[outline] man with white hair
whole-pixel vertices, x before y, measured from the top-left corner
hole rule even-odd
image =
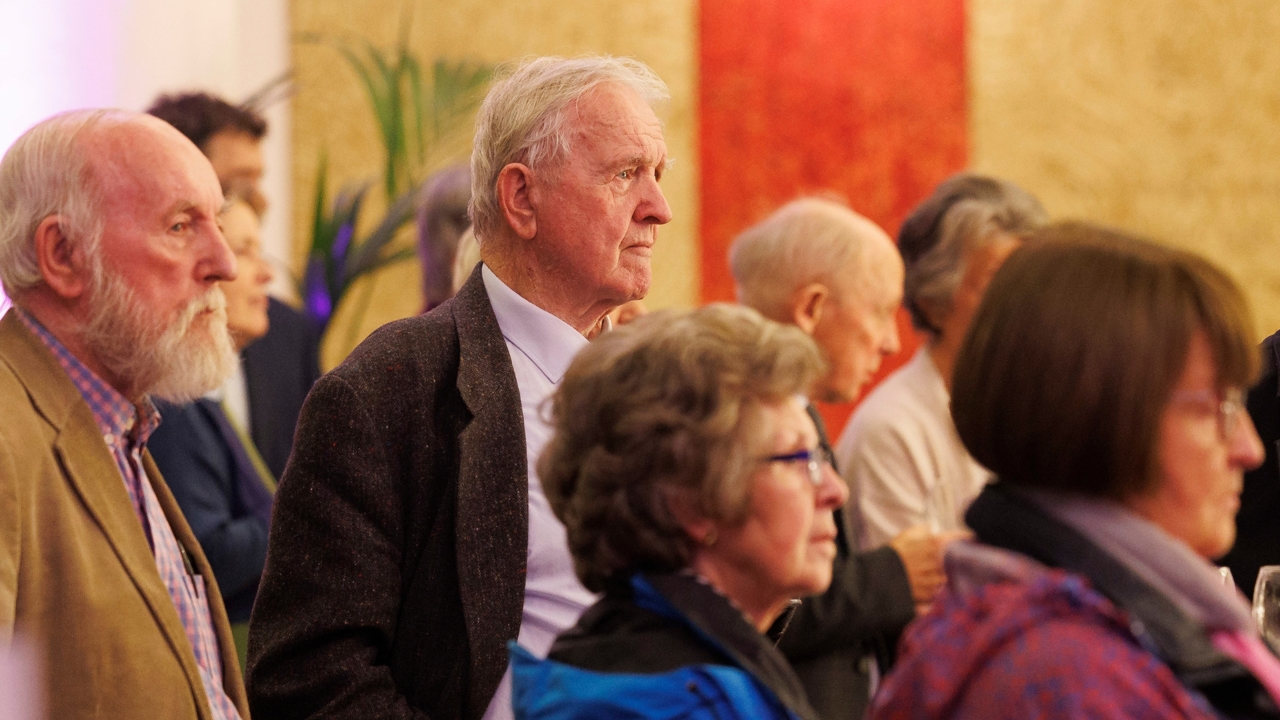
[[[661,125],[652,108],[668,96],[664,83],[637,61],[592,57],[575,59],[541,58],[526,62],[493,86],[479,112],[472,156],[472,214],[482,262],[456,296],[427,314],[382,327],[315,386],[304,408],[292,457],[277,494],[266,569],[250,624],[249,691],[254,712],[274,718],[511,718],[507,643],[514,640],[540,654],[595,600],[575,576],[563,529],[550,510],[533,468],[551,430],[543,408],[575,353],[606,326],[610,309],[645,295],[650,282],[650,258],[658,227],[672,216],[658,184],[668,161]]]
[[[247,718],[247,705],[226,615],[208,563],[145,447],[159,421],[150,396],[184,402],[221,384],[235,361],[219,281],[235,278],[235,260],[217,225],[224,198],[212,167],[191,142],[159,119],[116,111],[92,110],[62,114],[40,123],[17,140],[0,163],[0,276],[15,306],[0,322],[0,563],[0,645],[19,634],[36,643],[45,660],[49,718],[148,717],[218,719]]]
[[[903,296],[903,262],[889,237],[873,222],[835,201],[804,197],[787,204],[737,237],[730,250],[729,259],[740,301],[774,321],[796,325],[816,341],[828,364],[826,375],[817,382],[814,401],[845,402],[854,400],[884,358],[900,349],[895,316]],[[930,603],[944,581],[941,562],[942,547],[955,536],[934,535],[925,528],[913,528],[872,552],[855,552],[857,534],[847,508],[837,511],[837,553],[831,585],[825,594],[802,601],[778,646],[789,657],[815,708],[826,720],[861,718],[867,705],[874,675],[874,660],[887,661],[904,626],[914,617],[916,605]],[[812,405],[808,406],[827,459],[834,464],[830,443],[820,416]]]

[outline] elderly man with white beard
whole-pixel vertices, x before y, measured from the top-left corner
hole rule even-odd
[[[0,161],[0,277],[15,305],[0,324],[0,647],[19,634],[36,645],[44,659],[48,717],[153,717],[216,720],[248,717],[243,686],[222,601],[207,562],[145,447],[159,420],[149,397],[185,402],[221,384],[235,363],[219,281],[235,278],[236,262],[216,223],[224,201],[214,169],[194,145],[162,120],[117,111],[89,110],[61,114],[40,123],[19,138]]]

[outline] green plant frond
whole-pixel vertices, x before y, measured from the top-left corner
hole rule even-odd
[[[433,100],[435,115],[436,135],[441,134],[442,128],[451,125],[458,116],[476,106],[480,99],[479,89],[487,83],[493,74],[490,66],[462,61],[451,63],[439,58],[433,65]]]
[[[340,224],[350,218],[358,215],[360,206],[372,185],[372,181],[367,180],[362,182],[349,183],[340,190],[333,202],[333,219]]]
[[[421,67],[416,57],[407,53],[402,59],[410,89],[414,121],[416,157],[419,168],[425,163],[427,146],[424,130],[426,110],[426,97],[422,81]]]
[[[322,149],[318,166],[315,195],[314,193],[311,255],[324,254],[332,247],[333,236],[329,231],[326,212],[326,195],[328,162],[326,150]]]
[[[358,247],[353,247],[346,265],[345,279],[349,282],[368,271],[370,267],[382,253],[385,247],[393,241],[401,229],[413,219],[418,189],[416,187],[397,198],[376,228],[359,243]]]
[[[377,258],[364,272],[364,274],[375,272],[389,266],[412,259],[416,258],[417,254],[416,248],[402,248],[387,255]]]

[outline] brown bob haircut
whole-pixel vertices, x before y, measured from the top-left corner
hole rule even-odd
[[[768,321],[755,311],[741,306],[715,304],[692,311],[665,311],[650,314],[600,336],[575,357],[553,398],[552,417],[555,433],[538,462],[538,472],[550,506],[564,524],[577,575],[588,589],[599,592],[637,572],[673,572],[689,567],[695,547],[667,504],[674,495],[690,499],[701,516],[733,524],[747,520],[753,449],[763,432],[762,407],[805,392],[825,369],[817,346],[799,328]]]
[[[1258,361],[1252,318],[1243,292],[1222,270],[1195,254],[1155,244],[1111,229],[1079,223],[1061,223],[1032,232],[1034,241],[1015,251],[993,279],[960,350],[954,370],[951,409],[958,433],[971,454],[1007,484],[1122,500],[1151,490],[1158,473],[1156,455],[1159,423],[1170,396],[1183,371],[1193,334],[1203,330],[1212,349],[1219,389],[1249,387],[1257,371]]]

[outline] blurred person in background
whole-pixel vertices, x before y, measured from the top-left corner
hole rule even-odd
[[[223,401],[228,417],[249,436],[273,477],[281,477],[291,451],[296,424],[304,399],[319,375],[319,336],[306,316],[278,299],[269,297],[267,310],[269,329],[265,335],[242,348],[240,363],[226,389]],[[206,154],[217,174],[225,195],[245,198],[261,218],[268,205],[259,185],[264,171],[261,142],[267,131],[266,121],[254,109],[233,105],[220,98],[204,93],[193,92],[160,96],[147,112],[173,125]]]
[[[914,324],[928,339],[908,363],[884,380],[858,407],[837,443],[836,456],[851,493],[851,507],[860,548],[878,547],[910,527],[925,525],[936,531],[962,531],[964,510],[992,476],[969,456],[957,436],[949,412],[951,373],[957,351],[989,281],[1001,264],[1021,243],[1023,235],[1047,221],[1046,213],[1034,197],[1008,181],[964,173],[946,180],[906,218],[899,233],[898,249],[905,263],[904,303]]]
[[[877,225],[836,201],[808,197],[789,203],[738,236],[728,254],[740,301],[773,320],[795,326],[815,341],[828,365],[813,387],[814,400],[841,402],[853,401],[884,358],[900,349],[895,316],[902,298],[903,266],[891,240]],[[825,594],[804,600],[778,647],[790,658],[815,708],[828,720],[859,718],[864,714],[876,671],[888,666],[900,632],[915,615],[916,605],[928,604],[942,585],[942,549],[954,536],[933,535],[925,528],[912,528],[869,552],[856,552],[855,533],[848,523],[851,508],[837,508],[835,516],[839,532],[833,582]],[[828,460],[832,451],[820,416],[811,403],[806,406]]]
[[[460,275],[463,282],[479,260],[478,248],[470,265],[460,270],[458,264],[463,235],[469,230],[471,223],[467,212],[471,196],[471,175],[469,166],[459,165],[440,170],[427,179],[419,196],[419,208],[417,214],[417,249],[422,273],[423,313],[428,312],[454,295],[462,283],[456,281]]]
[[[517,717],[544,720],[614,717],[655,718],[819,718],[805,699],[804,689],[766,633],[795,598],[821,593],[831,580],[837,530],[833,513],[848,497],[843,482],[827,461],[803,396],[824,371],[818,347],[798,329],[767,321],[751,309],[719,304],[693,311],[657,313],[601,336],[574,358],[553,400],[554,434],[538,464],[549,504],[565,525],[576,572],[587,589],[604,595],[573,628],[559,636],[545,661],[513,645],[514,701]]]
[[[151,453],[205,553],[222,590],[242,665],[246,654],[248,620],[265,561],[270,516],[275,480],[251,441],[225,411],[225,387],[185,405],[156,402],[163,421],[149,440]],[[236,257],[238,270],[236,279],[220,283],[226,299],[228,329],[238,352],[268,332],[268,285],[273,277],[271,267],[262,254],[257,213],[245,199],[232,198],[221,216],[223,234]]]
[[[1231,548],[1243,472],[1260,464],[1264,450],[1240,399],[1258,369],[1252,319],[1243,292],[1222,271],[1198,256],[1090,225],[1061,223],[1035,231],[994,277],[958,354],[953,374],[952,413],[959,435],[974,457],[998,476],[972,504],[965,518],[979,543],[957,542],[947,551],[948,587],[904,636],[897,664],[874,701],[873,718],[1237,718],[1278,717],[1280,665],[1259,637],[1247,603],[1210,563]]]
[[[247,716],[247,704],[226,614],[211,567],[146,448],[159,420],[151,398],[186,402],[222,384],[235,362],[220,283],[236,278],[236,262],[216,223],[224,198],[210,163],[189,140],[156,118],[109,110],[84,110],[57,115],[38,124],[18,139],[0,162],[0,275],[16,306],[0,322],[0,598],[0,645],[19,633],[35,644],[45,663],[47,710],[50,718],[171,718],[227,720]]]

